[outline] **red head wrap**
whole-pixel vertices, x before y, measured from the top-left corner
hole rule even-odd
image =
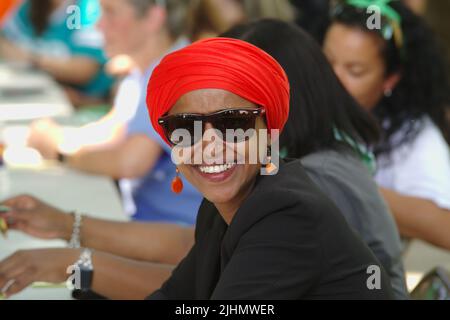
[[[158,119],[167,113],[180,97],[191,91],[202,89],[222,89],[235,94],[265,109],[268,129],[277,129],[282,130],[287,120],[289,109],[289,82],[283,69],[273,58],[262,50],[251,44],[240,40],[225,38],[213,38],[198,42],[166,56],[154,70],[148,85],[147,104],[151,121],[154,128],[167,142],[162,128],[158,123]]]

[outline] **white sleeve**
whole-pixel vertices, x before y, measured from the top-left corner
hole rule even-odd
[[[427,118],[425,126],[413,143],[403,150],[396,152],[397,153],[394,157],[395,166],[392,171],[392,188],[399,193],[411,196],[428,199],[436,203],[439,207],[450,210],[450,150],[448,145],[437,127]]]

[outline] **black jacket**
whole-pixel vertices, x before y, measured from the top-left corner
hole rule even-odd
[[[170,279],[157,291],[151,295],[149,299],[389,299],[393,297],[388,277],[370,250],[350,228],[339,211],[318,189],[309,179],[298,160],[282,163],[278,174],[271,176],[259,176],[253,191],[238,210],[228,227],[213,204],[204,200],[200,208],[197,220],[194,246],[187,256],[174,271]],[[369,289],[368,285],[376,284],[375,278],[378,273],[380,289]],[[376,265],[375,274],[367,272],[370,265]]]

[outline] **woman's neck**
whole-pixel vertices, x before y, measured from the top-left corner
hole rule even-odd
[[[214,203],[214,204],[222,217],[227,224],[230,225],[236,213],[243,203],[247,198],[250,194],[255,186],[256,178],[249,183],[245,189],[243,188],[236,196],[236,197],[229,201],[224,203]]]

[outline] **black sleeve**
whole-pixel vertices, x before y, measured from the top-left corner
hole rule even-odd
[[[300,214],[294,211],[303,210],[310,211],[310,209],[297,206],[282,212],[277,212],[261,220],[245,233],[240,240],[220,278],[211,299],[297,299],[308,292],[318,280],[321,269],[322,252],[317,229],[320,215],[313,212],[306,214]]]
[[[165,282],[161,288],[149,296],[147,299],[154,300],[191,300],[195,299],[195,269],[196,265],[195,261],[196,251],[196,245],[195,245],[188,254],[174,270],[170,278]]]
[[[157,300],[191,300],[195,299],[196,266],[197,267],[196,259],[198,248],[198,243],[204,236],[205,231],[211,228],[213,221],[213,216],[210,211],[214,209],[212,204],[205,200],[204,200],[200,207],[196,223],[195,236],[195,244],[187,255],[174,270],[170,278],[165,282],[161,288],[149,296],[148,299]]]

